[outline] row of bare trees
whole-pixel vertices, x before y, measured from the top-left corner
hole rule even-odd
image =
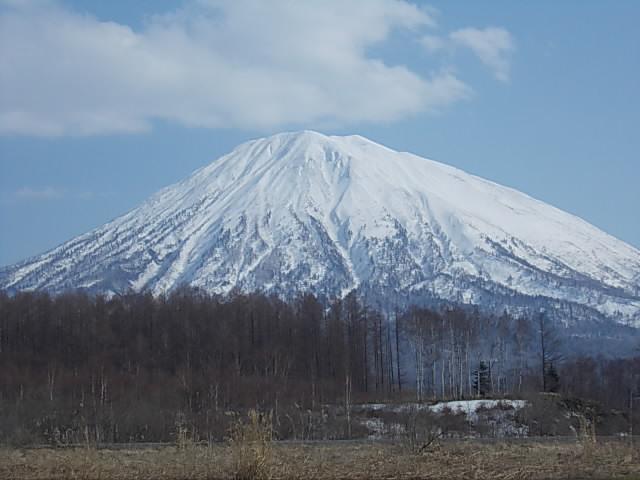
[[[505,314],[500,316],[482,315],[476,310],[470,312],[460,309],[451,309],[440,312],[414,307],[398,320],[403,326],[414,356],[415,374],[415,389],[418,400],[445,398],[468,398],[480,395],[478,378],[481,365],[486,366],[488,377],[488,391],[495,395],[520,394],[526,389],[540,388],[544,391],[556,391],[560,388],[557,368],[563,356],[559,332],[542,312],[532,318],[515,318]]]
[[[461,309],[432,310],[416,308],[387,316],[366,306],[353,294],[325,306],[310,294],[291,302],[260,295],[239,295],[223,299],[185,288],[163,298],[140,293],[108,298],[75,293],[53,296],[43,293],[0,294],[0,439],[24,437],[25,441],[70,442],[90,438],[100,441],[156,441],[173,439],[187,422],[196,437],[223,437],[230,412],[250,409],[271,410],[283,437],[310,430],[314,419],[327,417],[327,405],[343,405],[348,415],[352,403],[388,400],[427,400],[472,398],[484,395],[518,395],[543,388],[582,395],[622,408],[623,389],[633,381],[632,370],[639,371],[638,359],[612,361],[601,359],[560,360],[555,329],[541,316],[531,320],[481,314]]]

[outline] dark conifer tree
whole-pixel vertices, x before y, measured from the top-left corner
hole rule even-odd
[[[553,362],[550,362],[546,368],[545,377],[545,392],[558,393],[560,386],[560,378],[558,373]]]
[[[491,392],[490,371],[488,366],[485,361],[480,361],[478,368],[474,371],[473,376],[474,377],[473,386],[475,396],[484,397]]]

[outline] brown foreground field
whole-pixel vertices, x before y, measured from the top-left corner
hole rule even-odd
[[[620,442],[591,444],[569,443],[553,443],[491,444],[469,441],[436,445],[421,453],[414,453],[405,446],[383,443],[330,442],[309,444],[293,443],[272,443],[264,449],[238,449],[228,445],[173,447],[113,450],[105,449],[0,449],[0,479],[28,480],[80,479],[87,480],[145,479],[162,480],[220,479],[469,479],[640,479],[640,451]]]

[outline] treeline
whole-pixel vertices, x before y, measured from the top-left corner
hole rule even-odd
[[[485,315],[460,309],[448,309],[438,312],[415,308],[405,312],[385,315],[367,307],[353,294],[326,307],[310,294],[291,302],[259,295],[239,295],[223,299],[185,288],[162,298],[137,293],[109,298],[74,293],[51,297],[45,293],[0,294],[0,441],[30,442],[71,442],[172,441],[187,429],[194,438],[222,439],[235,412],[253,408],[272,411],[280,437],[297,436],[315,412],[327,417],[327,405],[349,405],[364,401],[448,399],[519,395],[544,389],[591,398],[611,408],[625,409],[630,389],[636,388],[640,359],[562,359],[559,333],[540,316],[530,320]],[[330,435],[346,435],[337,430]]]

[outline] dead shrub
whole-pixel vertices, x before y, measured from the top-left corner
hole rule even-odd
[[[238,480],[266,480],[270,478],[270,472],[273,454],[271,446],[272,436],[272,415],[260,413],[251,409],[245,419],[239,418],[232,426],[229,439],[231,450],[233,470],[233,479]]]
[[[442,435],[442,431],[438,423],[438,419],[431,411],[412,408],[406,414],[404,421],[405,442],[408,449],[414,453],[422,453],[426,452],[433,447]]]

